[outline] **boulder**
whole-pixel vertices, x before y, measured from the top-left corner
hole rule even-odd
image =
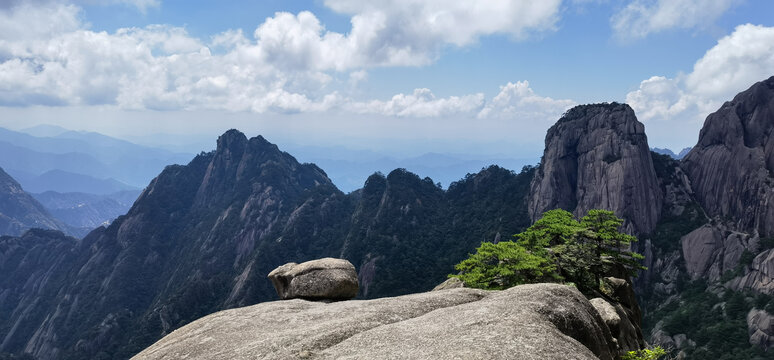
[[[358,289],[357,273],[354,266],[348,261],[343,259],[324,258],[301,263],[288,263],[277,268],[267,275],[271,281],[280,298],[284,300],[298,298],[314,300],[344,300],[353,298],[357,295]]]
[[[619,354],[624,354],[629,351],[637,350],[643,348],[645,344],[641,323],[641,311],[635,297],[634,291],[631,283],[623,279],[612,277],[605,277],[603,280],[608,290],[607,299],[599,298],[595,298],[590,301],[599,313],[616,341],[618,348]]]
[[[519,286],[503,291],[489,291],[461,288],[371,300],[357,300],[329,303],[313,302],[299,299],[263,303],[248,307],[222,311],[202,318],[175,331],[135,356],[136,360],[157,359],[388,359],[569,359],[607,360],[617,358],[615,344],[601,317],[588,300],[574,288],[557,284],[533,284]]]
[[[746,317],[748,328],[749,340],[752,345],[757,345],[766,349],[774,346],[774,316],[765,311],[765,310],[751,309]]]

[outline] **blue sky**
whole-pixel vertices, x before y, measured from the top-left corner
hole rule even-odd
[[[771,0],[544,0],[490,0],[458,2],[432,0],[198,1],[143,0],[23,1],[0,1],[0,126],[19,129],[43,123],[128,137],[165,133],[169,141],[192,142],[213,137],[232,126],[254,135],[260,133],[275,141],[309,145],[336,145],[389,152],[479,152],[517,157],[540,155],[545,130],[569,107],[583,103],[614,101],[630,103],[645,126],[651,145],[678,149],[695,144],[703,119],[733,95],[774,74],[774,6]]]

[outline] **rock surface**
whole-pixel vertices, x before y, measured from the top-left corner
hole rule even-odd
[[[727,284],[729,288],[737,290],[753,290],[757,292],[770,295],[774,295],[774,250],[770,249],[762,252],[753,258],[748,271],[742,276],[733,279]]]
[[[349,261],[342,259],[325,258],[305,262],[300,264],[290,263],[281,266],[267,274],[280,298],[284,300],[298,298],[314,300],[344,300],[354,298],[358,292],[358,284],[357,273],[354,266]]]
[[[363,301],[349,301],[327,304],[298,300],[271,302],[212,314],[179,329],[137,355],[135,359],[396,359],[616,359],[614,343],[606,326],[593,306],[574,288],[556,284],[534,284],[518,286],[504,291],[494,292],[463,288]]]
[[[703,278],[712,281],[719,281],[725,272],[735,270],[740,263],[742,256],[746,251],[751,254],[758,249],[758,238],[745,233],[733,231],[722,224],[716,223],[705,225],[682,237],[681,241],[686,270],[692,280]]]
[[[762,237],[774,235],[774,141],[769,137],[774,129],[774,77],[755,84],[747,90],[735,96],[733,100],[725,103],[718,111],[708,116],[700,133],[698,143],[683,160],[681,165],[690,179],[698,200],[710,215],[734,219],[737,231],[758,231]]]
[[[591,302],[600,314],[608,327],[618,346],[619,353],[623,354],[629,351],[637,350],[645,347],[644,337],[642,331],[642,314],[631,283],[623,279],[611,277],[607,277],[602,279],[609,292],[608,296],[610,300],[599,298],[592,299]]]
[[[764,310],[755,309],[751,309],[746,317],[750,339],[750,343],[754,345],[758,345],[764,348],[769,348],[774,346],[774,316],[773,316]]]
[[[605,209],[614,211],[616,215],[626,220],[624,227],[627,232],[633,234],[648,233],[656,226],[662,206],[662,197],[643,126],[636,118],[632,109],[626,104],[611,103],[578,106],[568,111],[547,133],[542,163],[532,182],[528,207],[530,217],[535,221],[547,210],[562,208],[572,212],[577,216],[583,216],[591,209]]]
[[[432,291],[437,291],[458,288],[464,288],[465,286],[464,282],[459,279],[460,278],[455,277],[451,277],[442,283],[433,288]]]

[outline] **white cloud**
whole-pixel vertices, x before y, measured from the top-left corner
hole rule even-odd
[[[161,4],[161,0],[76,0],[72,1],[68,1],[68,3],[79,5],[96,5],[100,6],[123,5],[134,7],[141,12],[144,13],[150,8],[158,8]],[[61,4],[65,4],[65,0],[0,0],[0,9],[7,9],[22,6]]]
[[[363,114],[375,114],[391,116],[410,117],[434,117],[470,113],[476,111],[482,107],[484,103],[484,94],[477,94],[461,96],[453,96],[446,98],[437,98],[429,89],[423,88],[421,89],[415,89],[412,94],[397,94],[387,101],[375,100],[364,102],[351,102],[345,105],[346,110],[356,113]]]
[[[562,113],[578,103],[571,100],[556,100],[549,97],[544,97],[536,95],[530,87],[528,81],[521,81],[514,83],[509,82],[505,85],[500,87],[500,92],[482,109],[478,115],[479,119],[488,117],[521,119],[525,120],[554,121],[560,117]]]
[[[162,25],[119,29],[112,33],[91,31],[81,17],[81,8],[54,1],[33,5],[26,3],[0,11],[0,106],[62,105],[69,106],[107,105],[132,110],[214,110],[285,113],[338,111],[396,117],[432,117],[462,115],[470,117],[555,117],[572,102],[540,97],[533,93],[527,82],[508,83],[489,104],[481,93],[438,98],[428,89],[417,89],[409,94],[398,94],[387,100],[354,100],[338,93],[336,87],[348,84],[351,89],[367,79],[369,67],[415,65],[432,61],[444,45],[465,46],[488,34],[502,33],[521,38],[532,32],[552,29],[560,1],[490,1],[454,4],[436,1],[390,1],[374,4],[338,0],[325,2],[336,11],[352,15],[352,30],[346,34],[328,31],[311,12],[277,13],[260,24],[249,39],[241,30],[231,30],[212,36],[207,43],[188,34],[185,28]],[[137,6],[151,6],[158,1],[134,1]]]
[[[359,113],[425,117],[480,111],[485,102],[482,94],[436,98],[428,89],[420,89],[411,94],[399,94],[387,101],[354,102],[327,88],[333,78],[330,72],[348,71],[351,85],[363,81],[367,75],[363,68],[374,66],[416,65],[431,61],[442,44],[467,45],[483,35],[500,32],[519,37],[529,32],[552,28],[559,0],[537,3],[523,1],[496,1],[443,7],[440,2],[384,3],[374,6],[342,1],[328,2],[336,11],[352,13],[352,32],[345,34],[327,31],[312,12],[278,13],[262,22],[249,40],[240,30],[232,30],[213,36],[209,44],[192,37],[183,28],[159,25],[120,29],[113,33],[90,31],[82,21],[79,7],[55,2],[35,6],[25,3],[0,12],[0,105],[117,105],[125,109],[188,110],[204,109],[264,112],[308,112],[340,108]],[[131,2],[144,9],[159,2],[142,0]],[[407,13],[403,5],[414,10]]]
[[[754,83],[774,75],[774,28],[747,24],[738,26],[733,33],[721,39],[696,62],[691,73],[669,78],[658,76],[642,81],[638,89],[627,94],[626,100],[637,113],[638,118],[647,124],[650,129],[667,137],[675,124],[683,124],[696,133],[707,115],[717,110],[725,101],[729,101],[738,93],[748,88]]]
[[[634,0],[611,18],[611,24],[618,38],[625,40],[643,38],[650,34],[675,28],[692,29],[701,29],[710,25],[730,8],[740,0]]]

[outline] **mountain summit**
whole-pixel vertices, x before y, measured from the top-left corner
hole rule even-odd
[[[651,157],[643,124],[638,121],[632,109],[627,104],[606,103],[577,106],[567,111],[557,123],[549,129],[546,136],[544,153],[539,170],[532,181],[528,209],[533,221],[537,220],[545,211],[560,208],[573,212],[576,217],[581,217],[591,209],[606,209],[614,211],[616,215],[626,220],[625,227],[629,233],[638,234],[651,232],[658,221],[663,200]]]
[[[768,79],[755,84],[726,103],[716,112],[708,116],[700,133],[698,144],[692,150],[683,160],[681,166],[686,172],[691,181],[698,200],[710,216],[720,216],[734,219],[739,230],[756,231],[763,236],[774,236],[774,133],[774,75]]]

